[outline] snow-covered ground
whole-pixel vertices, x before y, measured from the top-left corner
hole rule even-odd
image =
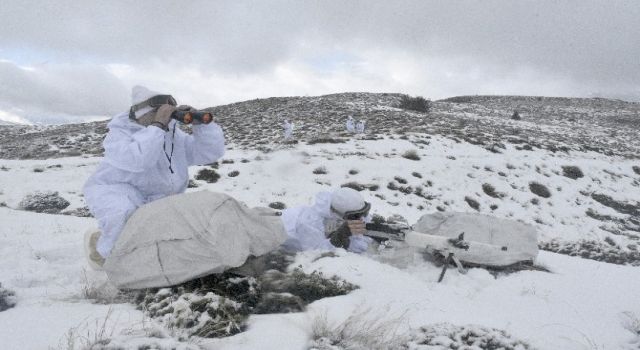
[[[607,196],[620,203],[635,204],[640,196],[640,176],[633,169],[637,162],[590,152],[554,153],[542,150],[518,151],[511,143],[499,153],[489,153],[485,148],[443,137],[407,134],[405,139],[387,137],[381,140],[353,139],[343,144],[279,145],[274,151],[242,150],[232,146],[217,169],[222,178],[214,184],[196,180],[197,187],[188,191],[207,190],[225,192],[253,207],[281,201],[289,207],[310,203],[315,193],[351,183],[369,186],[361,192],[372,205],[372,211],[385,217],[400,215],[412,224],[422,215],[439,210],[476,212],[469,203],[477,202],[480,213],[518,220],[537,226],[542,243],[555,239],[569,242],[583,240],[607,241],[625,251],[633,251],[638,239],[629,231],[612,235],[616,222],[624,222],[629,216],[592,198],[594,193]],[[309,346],[315,326],[321,321],[332,327],[354,318],[363,325],[363,331],[376,322],[387,322],[399,338],[430,324],[448,322],[457,325],[475,325],[500,329],[538,349],[640,349],[640,267],[616,265],[541,251],[537,263],[552,272],[526,271],[495,277],[484,269],[470,269],[466,275],[451,269],[441,284],[436,283],[440,270],[413,251],[375,252],[357,255],[341,251],[337,257],[317,258],[320,252],[305,252],[295,259],[305,272],[319,271],[328,276],[336,275],[361,287],[347,295],[319,300],[309,305],[305,313],[251,316],[249,330],[231,337],[211,340],[193,339],[185,344],[169,337],[153,340],[170,348],[235,349],[304,349]],[[140,335],[169,334],[129,303],[96,304],[85,296],[104,286],[105,275],[88,269],[82,253],[82,233],[95,225],[94,219],[62,215],[40,214],[18,210],[21,199],[37,191],[55,191],[71,203],[67,209],[83,208],[81,187],[101,158],[76,157],[45,160],[0,160],[0,211],[0,284],[16,293],[16,306],[0,313],[0,349],[67,349],[108,338],[126,348],[138,349]],[[562,166],[577,166],[585,176],[574,179],[564,176]],[[531,183],[543,185],[551,194],[547,199],[531,192]],[[401,155],[414,149],[421,160],[406,159]],[[487,193],[485,183],[494,188],[494,198]],[[192,179],[204,167],[191,168]],[[585,215],[589,209],[599,215]],[[610,218],[603,224],[602,215]]]

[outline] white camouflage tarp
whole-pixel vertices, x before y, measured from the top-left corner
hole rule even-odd
[[[287,238],[280,217],[267,208],[257,208],[251,209],[225,194],[203,191],[171,196],[152,202],[141,207],[130,217],[111,254],[105,261],[104,268],[111,282],[119,288],[132,289],[169,286],[214,273],[220,273],[228,269],[242,265],[249,256],[259,256],[278,248]]]

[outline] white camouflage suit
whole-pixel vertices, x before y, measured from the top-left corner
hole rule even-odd
[[[290,251],[301,251],[313,249],[328,250],[334,250],[335,248],[327,237],[327,234],[338,228],[343,222],[341,218],[331,211],[332,192],[318,192],[314,205],[296,207],[284,210],[282,214],[282,219],[286,232],[289,237],[282,247]],[[349,237],[350,242],[348,250],[352,252],[359,253],[365,252],[372,239],[362,235],[353,235]]]
[[[105,150],[104,157],[97,170],[88,180],[83,190],[86,202],[91,212],[98,221],[101,234],[95,249],[104,257],[108,256],[125,225],[126,221],[137,208],[145,204],[170,195],[182,193],[186,190],[189,178],[188,166],[211,163],[219,159],[225,151],[223,130],[216,123],[193,125],[193,135],[189,135],[178,128],[174,119],[168,125],[169,132],[154,126],[143,126],[129,119],[129,113],[123,113],[114,117],[108,124],[109,131],[103,144]]]

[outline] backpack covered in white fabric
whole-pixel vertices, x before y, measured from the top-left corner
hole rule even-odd
[[[287,237],[280,217],[268,208],[249,208],[226,194],[201,191],[170,196],[147,204],[139,208],[128,220],[110,255],[105,261],[104,268],[111,282],[118,288],[132,289],[170,286],[242,265],[249,256],[260,256],[278,248]]]

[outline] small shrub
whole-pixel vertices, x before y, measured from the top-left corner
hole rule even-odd
[[[270,292],[264,294],[254,309],[252,313],[259,314],[290,313],[301,312],[305,309],[304,303],[300,297],[286,293],[274,293]]]
[[[416,172],[412,172],[412,176],[416,177],[417,178],[422,178],[422,175],[420,173]]]
[[[377,191],[379,189],[379,185],[375,184],[370,184],[372,185],[368,185],[367,187],[369,191]]]
[[[341,143],[345,143],[346,141],[345,139],[327,138],[315,138],[308,141],[307,140],[307,144],[311,145],[315,144],[328,143],[334,144]]]
[[[591,196],[592,199],[598,202],[603,205],[611,208],[622,214],[627,214],[633,216],[640,216],[640,204],[634,205],[634,204],[618,201],[609,196],[602,194],[593,193]]]
[[[498,207],[498,205],[494,204],[493,203],[490,207],[491,210],[496,210]]]
[[[198,186],[198,185],[193,179],[189,179],[187,188],[197,188]]]
[[[410,194],[414,192],[414,189],[410,186],[399,186],[398,189],[401,193],[408,194]]]
[[[478,211],[479,211],[480,204],[477,201],[470,197],[466,196],[464,199],[467,203],[469,206]]]
[[[543,198],[547,198],[551,197],[551,194],[547,187],[543,185],[536,182],[532,182],[529,184],[529,188],[531,192]]]
[[[93,217],[88,207],[84,206],[85,207],[79,207],[72,210],[68,210],[61,212],[61,214],[66,215],[80,217]]]
[[[580,168],[576,166],[562,166],[563,174],[564,176],[575,180],[576,179],[584,177],[584,175]]]
[[[42,167],[38,166],[39,167],[34,167],[33,170],[33,172],[40,173],[44,172],[46,170]]]
[[[487,183],[482,184],[482,188],[485,194],[489,195],[490,197],[497,198],[503,198],[505,194],[496,192],[494,187],[491,185]]]
[[[42,213],[56,214],[70,205],[70,202],[59,196],[58,192],[46,191],[48,192],[36,192],[33,194],[28,195],[19,203],[19,207],[24,210]]]
[[[402,157],[408,159],[416,161],[418,161],[421,159],[416,150],[408,150],[402,154]]]
[[[402,317],[394,317],[390,318],[372,314],[370,308],[365,310],[351,315],[347,320],[336,326],[330,326],[327,321],[326,314],[317,315],[314,320],[312,326],[312,341],[307,349],[320,350],[362,350],[367,349],[376,350],[409,349],[403,345],[410,339],[406,335],[399,333],[398,328],[401,323]]]
[[[269,207],[273,209],[280,210],[282,210],[286,208],[286,207],[285,203],[277,201],[276,202],[272,202],[268,204]]]
[[[195,177],[195,179],[204,181],[208,183],[213,183],[217,182],[220,178],[220,176],[215,170],[211,169],[204,168],[199,171]]]
[[[344,187],[351,188],[357,191],[362,191],[367,188],[366,187],[365,185],[360,184],[356,182],[347,182],[349,183],[342,184],[341,187]]]
[[[299,297],[307,304],[323,298],[344,295],[358,288],[358,287],[350,283],[335,276],[329,278],[325,278],[322,272],[314,271],[310,274],[304,273],[300,268],[295,268],[291,273],[285,274],[275,271],[268,271],[261,279],[262,290],[268,292],[289,293]]]
[[[1,282],[0,284],[0,312],[4,311],[15,306],[16,302],[15,293],[2,287]]]
[[[403,95],[399,103],[398,107],[404,109],[408,110],[412,110],[420,112],[429,113],[431,108],[431,101],[420,96],[412,97],[407,95]]]
[[[398,183],[403,184],[407,184],[407,180],[401,177],[397,176],[394,177],[394,178]]]
[[[633,171],[637,174],[640,175],[640,166],[632,166]]]
[[[222,164],[233,164],[234,162],[234,160],[230,159],[224,159],[223,161],[222,159]]]
[[[235,177],[239,175],[239,171],[235,170],[233,171],[232,171],[227,174],[229,178],[230,177]]]
[[[328,173],[327,169],[323,166],[320,166],[313,170],[313,174],[319,175],[322,174],[326,174]]]
[[[538,244],[540,249],[571,256],[576,256],[588,259],[616,264],[625,265],[640,266],[640,252],[632,250],[626,251],[618,246],[613,246],[598,241],[590,240],[568,241],[563,242],[556,239],[546,242],[542,242]]]
[[[351,169],[350,171],[349,169],[349,174],[351,175],[355,175],[359,173],[359,171],[355,169]]]
[[[371,220],[373,224],[382,224],[386,222],[385,218],[381,215],[377,214],[373,214]]]
[[[512,120],[520,120],[522,119],[518,111],[517,110],[515,111],[514,112],[511,117]]]
[[[490,349],[513,350],[528,350],[533,349],[528,343],[514,338],[503,330],[476,325],[455,326],[448,323],[440,323],[424,326],[413,332],[406,348],[445,349],[457,350],[470,349]]]

